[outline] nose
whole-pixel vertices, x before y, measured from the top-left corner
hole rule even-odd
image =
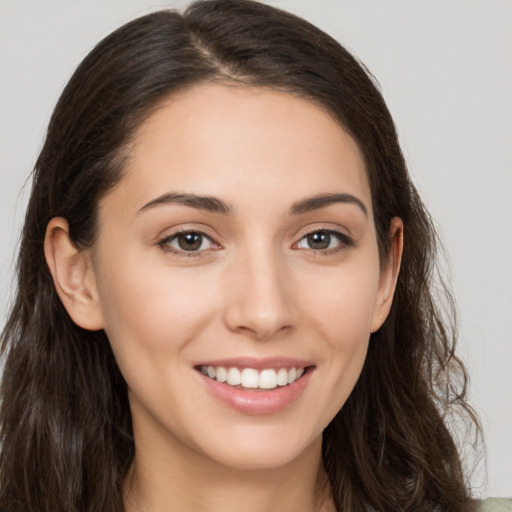
[[[295,329],[299,317],[294,296],[292,280],[290,274],[286,269],[286,265],[277,255],[269,254],[263,255],[261,253],[250,256],[241,257],[239,262],[229,270],[230,276],[228,280],[229,286],[226,290],[225,322],[230,330],[261,340],[269,339],[278,334]]]

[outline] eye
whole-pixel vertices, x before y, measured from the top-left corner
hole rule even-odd
[[[183,231],[166,238],[158,243],[165,250],[170,250],[176,252],[198,252],[213,248],[214,246],[213,240],[203,233],[195,231]]]
[[[296,246],[297,248],[314,250],[319,251],[327,251],[331,249],[341,248],[344,246],[350,245],[350,239],[341,233],[329,230],[319,230],[307,234],[300,240]]]

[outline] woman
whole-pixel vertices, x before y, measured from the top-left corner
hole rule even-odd
[[[457,411],[476,422],[464,399],[465,371],[453,351],[453,331],[431,296],[436,232],[407,174],[391,117],[376,87],[360,65],[336,42],[304,21],[270,7],[243,0],[198,2],[181,14],[169,11],[152,14],[125,25],[102,41],[79,66],[56,106],[36,168],[20,251],[18,295],[2,338],[6,360],[2,386],[1,509],[6,511],[235,510],[311,510],[365,511],[369,510],[464,511],[474,508],[445,415]]]

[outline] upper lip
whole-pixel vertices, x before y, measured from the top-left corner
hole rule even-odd
[[[199,367],[203,366],[222,367],[253,368],[251,369],[260,370],[273,368],[277,369],[284,368],[303,368],[315,365],[309,360],[298,359],[285,356],[278,356],[261,358],[250,356],[242,356],[240,357],[236,357],[202,361],[195,366]]]

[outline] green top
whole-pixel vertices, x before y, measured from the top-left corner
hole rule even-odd
[[[490,498],[483,501],[481,506],[478,512],[512,512],[512,499],[502,498]]]

